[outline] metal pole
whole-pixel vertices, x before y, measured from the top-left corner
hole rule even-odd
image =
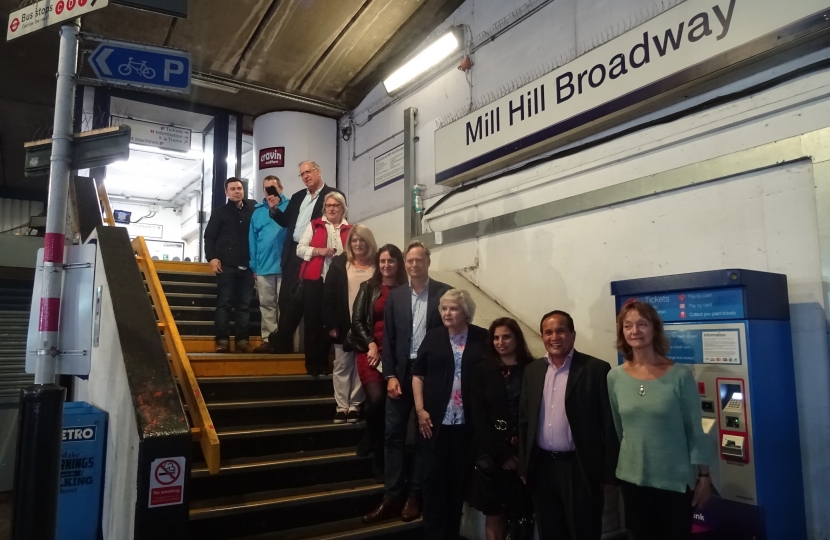
[[[75,19],[69,24],[62,26],[57,81],[50,177],[45,240],[43,277],[38,329],[38,359],[35,376],[35,384],[54,384],[59,351],[58,331],[62,285],[66,215],[72,153],[73,127],[72,116],[73,112],[78,49],[79,20]]]
[[[55,383],[59,351],[59,332],[66,219],[73,137],[73,112],[78,49],[79,19],[61,27],[61,35],[57,81],[46,232],[44,251],[43,278],[38,324],[38,359],[35,376],[35,384],[21,390],[12,533],[13,540],[53,540],[56,534],[58,506],[63,408],[66,390]]]
[[[413,237],[420,235],[420,215],[414,211],[414,194],[413,190],[417,182],[415,162],[416,155],[415,148],[416,137],[415,130],[417,123],[417,108],[409,107],[404,112],[404,228],[405,240],[404,245],[408,244]]]

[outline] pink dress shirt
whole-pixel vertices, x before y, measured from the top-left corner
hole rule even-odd
[[[541,449],[554,452],[567,452],[576,450],[565,408],[565,397],[570,368],[574,352],[573,348],[566,358],[561,368],[556,369],[548,354],[546,358],[548,365],[545,378],[542,402],[540,408],[537,430],[537,444]]]

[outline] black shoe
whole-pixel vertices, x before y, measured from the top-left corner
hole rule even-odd
[[[345,424],[347,421],[347,416],[346,412],[340,411],[338,411],[335,416],[333,420],[335,424]]]
[[[355,410],[349,410],[346,416],[347,422],[353,424],[359,422],[359,412]]]

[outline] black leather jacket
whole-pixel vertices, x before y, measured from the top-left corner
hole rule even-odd
[[[358,352],[368,352],[369,344],[375,341],[374,336],[374,305],[380,296],[382,289],[369,280],[362,283],[355,299],[352,316],[351,331],[349,342]]]

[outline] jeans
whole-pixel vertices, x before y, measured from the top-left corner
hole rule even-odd
[[[233,266],[222,266],[222,273],[217,275],[217,304],[215,316],[216,341],[229,341],[230,311],[234,309],[235,331],[236,342],[247,341],[249,336],[250,307],[254,286],[253,274],[250,269],[242,270]]]
[[[407,377],[405,381],[400,381],[402,393],[400,397],[396,399],[386,398],[385,456],[385,493],[387,497],[400,498],[406,493],[407,473],[405,450],[408,424],[414,409],[414,401],[412,391],[411,377]],[[420,444],[416,442],[415,451],[415,459],[409,489],[409,495],[420,500],[422,496],[422,472]]]

